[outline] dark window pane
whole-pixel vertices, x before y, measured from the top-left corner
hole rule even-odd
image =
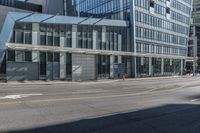
[[[27,62],[31,62],[32,60],[32,52],[30,51],[26,51],[25,54],[25,61]]]
[[[60,53],[54,53],[54,62],[60,62]]]
[[[41,76],[46,75],[46,52],[41,52],[40,55],[40,75],[43,75]]]
[[[8,50],[7,60],[10,61],[15,61],[15,51],[13,50]]]
[[[53,62],[53,53],[48,53],[48,62]]]

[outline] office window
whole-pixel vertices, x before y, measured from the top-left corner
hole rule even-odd
[[[44,32],[40,32],[40,45],[46,45],[46,33]]]
[[[32,33],[30,32],[24,32],[24,43],[27,44],[32,44]]]
[[[7,61],[13,61],[14,63],[15,59],[15,51],[13,50],[8,50],[7,53]]]
[[[30,51],[25,51],[25,62],[31,62],[32,60],[32,52]]]

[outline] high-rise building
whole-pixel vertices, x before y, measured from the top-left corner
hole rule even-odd
[[[188,61],[187,64],[187,70],[192,71],[196,71],[200,72],[200,1],[198,0],[194,0],[193,3],[193,9],[191,21],[190,34],[189,33],[190,37],[190,38],[188,46],[188,55],[189,57],[193,57],[194,59],[194,63],[191,62],[193,61]]]
[[[36,0],[39,2],[35,3],[34,4],[35,0],[24,1],[16,0],[0,0],[0,31],[5,20],[7,14],[12,11],[13,12],[37,12],[42,13],[43,9],[44,6],[43,6],[41,2],[38,1],[44,1],[42,0]]]
[[[191,13],[192,7],[192,0],[74,0],[74,4],[77,11],[76,15],[80,16],[89,17],[114,19],[123,20],[127,20],[130,24],[130,32],[132,40],[130,45],[131,51],[136,53],[147,54],[147,56],[143,57],[135,57],[136,61],[135,66],[136,76],[168,75],[179,74],[183,72],[184,62],[184,57],[187,57],[188,40],[190,20]],[[179,57],[183,57],[180,61]]]
[[[125,74],[129,77],[146,77],[159,76],[182,75],[187,55],[187,51],[189,35],[190,19],[192,4],[192,0],[47,0],[44,7],[47,14],[27,13],[9,13],[4,23],[0,37],[1,55],[2,59],[1,72],[7,80],[17,80],[21,79],[34,80],[40,79],[59,80],[89,80],[109,78],[118,78]]]

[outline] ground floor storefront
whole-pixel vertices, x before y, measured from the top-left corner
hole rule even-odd
[[[161,76],[165,76],[182,75],[184,66],[184,59],[175,59],[148,57],[131,57],[125,56],[103,55],[71,53],[61,52],[39,51],[27,51],[11,50],[7,50],[4,62],[1,66],[1,74],[3,79],[10,80],[59,80],[78,81],[82,81],[104,79],[112,79],[121,78],[125,75],[129,78],[152,77]]]
[[[160,58],[142,57],[136,57],[136,65],[137,77],[148,77],[165,76],[182,75],[183,73],[184,64],[184,60],[178,59]]]

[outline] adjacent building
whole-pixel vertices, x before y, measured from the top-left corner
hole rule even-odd
[[[136,77],[160,76],[182,74],[183,70],[185,66],[185,60],[176,59],[179,57],[187,57],[189,28],[192,6],[192,0],[101,0],[97,1],[91,0],[73,0],[73,6],[76,10],[74,12],[74,8],[69,8],[68,14],[83,17],[90,17],[99,18],[103,19],[124,20],[129,22],[130,45],[128,45],[128,50],[140,54],[145,54],[148,56],[142,57],[135,57],[133,60],[131,59],[134,64],[131,68],[132,74]],[[171,56],[166,58],[158,58],[161,56]],[[155,58],[150,55],[155,55]]]
[[[43,9],[43,7],[42,3],[39,3],[39,0],[38,1],[38,3],[31,3],[31,1],[36,1],[34,0],[30,0],[30,2],[26,1],[12,0],[0,0],[0,29],[1,29],[4,23],[6,17],[8,13],[9,12],[15,12],[38,12],[42,13]]]
[[[125,74],[130,78],[141,77],[163,76],[178,75],[182,75],[187,57],[187,50],[188,46],[191,9],[192,7],[192,0],[58,0],[47,0],[42,8],[43,14],[35,13],[28,13],[10,12],[7,16],[0,34],[1,61],[1,76],[8,80],[38,80],[42,79],[47,80],[90,80],[112,78],[118,78]]]
[[[193,57],[194,59],[194,64],[192,61],[188,61],[187,64],[187,70],[191,72],[194,70],[194,72],[197,71],[195,72],[200,72],[200,57],[199,59],[200,55],[200,1],[198,0],[194,0],[193,3],[193,7],[192,18],[190,30],[190,38],[188,46],[188,55],[189,57]]]

